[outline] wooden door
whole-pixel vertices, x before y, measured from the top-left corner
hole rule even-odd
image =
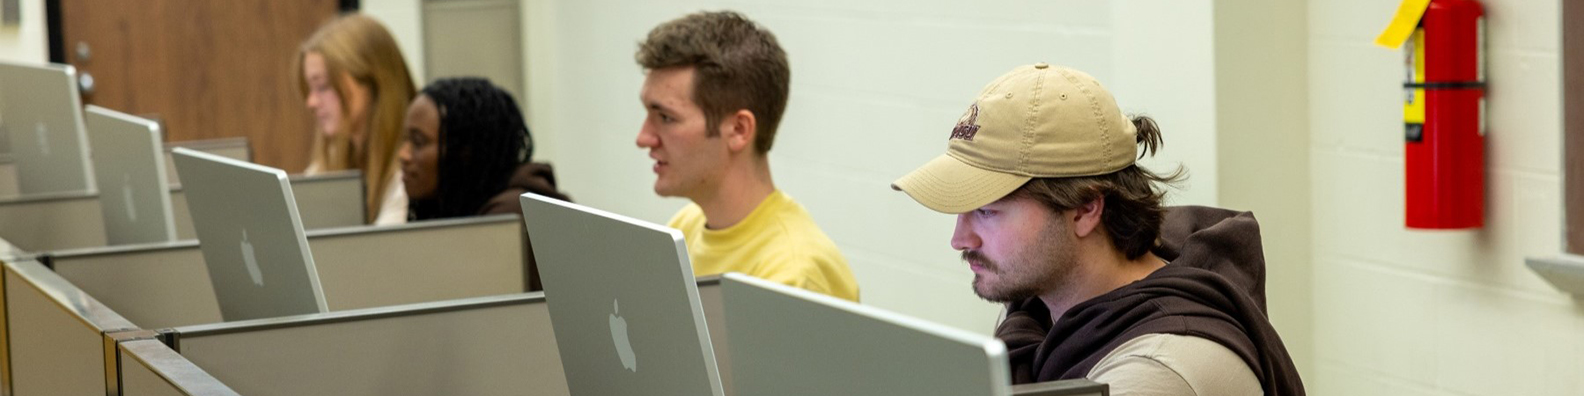
[[[1564,116],[1564,202],[1566,219],[1564,236],[1566,252],[1576,255],[1584,255],[1584,25],[1574,22],[1584,18],[1584,6],[1576,2],[1564,1],[1561,6],[1562,34],[1562,49],[1564,80],[1563,112]]]
[[[164,123],[166,142],[246,136],[252,149],[254,162],[296,173],[306,167],[313,129],[311,117],[297,88],[293,64],[298,45],[320,25],[336,15],[342,3],[335,0],[58,0],[60,35],[51,45],[84,76],[92,76],[93,92],[84,96],[85,102],[120,111],[157,118]]]

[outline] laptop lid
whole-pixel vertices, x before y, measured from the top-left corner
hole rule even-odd
[[[737,273],[726,273],[722,279],[722,297],[730,347],[734,393],[745,395],[766,396],[793,395],[944,396],[975,395],[1005,396],[1011,394],[1010,372],[1005,344],[992,337],[968,332]]]
[[[112,245],[174,241],[176,235],[169,188],[166,184],[166,168],[160,128],[156,122],[89,104],[84,112],[96,182],[107,241]]]
[[[94,181],[88,161],[89,155],[83,125],[80,99],[76,84],[75,70],[72,66],[56,64],[34,65],[0,62],[0,124],[9,140],[9,147],[16,166],[18,192],[23,195],[60,192],[91,191]]]
[[[521,195],[524,219],[539,270],[569,389],[574,395],[724,395],[702,311],[696,281],[679,231],[627,217],[530,193]]]
[[[177,148],[172,151],[172,158],[178,170],[201,251],[225,321],[231,321],[325,312],[327,308],[286,174],[280,170],[185,148]]]

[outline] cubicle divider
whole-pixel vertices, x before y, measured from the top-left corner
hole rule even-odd
[[[252,162],[251,150],[246,137],[211,139],[165,143],[164,160],[168,182],[172,185],[179,185],[179,178],[171,156],[173,148],[180,147],[196,150],[229,158],[248,162]],[[289,173],[297,170],[288,170]]]
[[[719,275],[697,277],[698,291],[702,308],[706,321],[706,327],[709,333],[723,389],[727,395],[733,395],[733,389],[730,344],[724,318],[725,311],[721,292]]]
[[[165,244],[95,249],[38,257],[56,266],[53,270],[39,261],[26,259],[7,264],[4,276],[0,276],[0,341],[0,374],[6,394],[82,394],[75,391],[94,389],[96,394],[115,387],[115,344],[102,340],[104,333],[220,321],[218,309],[196,240]],[[521,226],[514,214],[383,227],[359,227],[310,232],[310,242],[332,309],[346,309],[524,292],[526,279]],[[120,316],[112,306],[149,317]],[[92,287],[79,289],[78,282]]]
[[[238,392],[250,395],[336,394],[340,395],[433,394],[499,395],[569,395],[542,292],[509,295],[278,318],[180,327],[160,331],[178,353]]]
[[[0,261],[5,261],[14,260],[19,257],[27,255],[27,253],[12,245],[4,239],[0,237]]]
[[[334,394],[343,395],[430,394],[509,395],[569,395],[543,292],[528,293],[257,320],[178,327],[160,330],[163,338],[179,353],[239,392],[251,395]],[[718,277],[699,279],[700,294],[710,328],[723,327]],[[718,358],[725,352],[724,330],[710,332]],[[729,370],[723,370],[722,378],[729,378]]]
[[[522,242],[523,228],[516,216],[508,214],[372,227],[365,226],[311,231],[306,235],[330,310],[343,310],[525,292],[527,276]],[[40,256],[61,276],[144,328],[158,328],[221,322],[220,313],[197,240],[170,243],[62,251]]]
[[[307,230],[364,226],[365,193],[361,171],[349,170],[311,175],[291,175],[289,181],[303,226]],[[171,199],[178,240],[196,239],[185,194],[179,187],[172,192]]]
[[[512,394],[569,395],[543,292],[520,293],[266,319],[182,326],[144,331],[36,261],[7,262],[0,286],[3,293],[0,334],[10,341],[1,370],[8,394],[213,395],[333,394],[344,395],[423,394]],[[700,298],[724,380],[730,382],[729,341],[725,338],[718,277],[699,278]],[[1019,396],[1106,395],[1106,386],[1083,380],[1014,387]]]
[[[0,300],[2,324],[0,330],[7,341],[0,349],[3,353],[0,379],[8,395],[72,395],[105,394],[115,378],[107,376],[106,355],[114,352],[106,341],[105,333],[133,329],[134,325],[35,261],[5,262],[0,288],[5,292]]]
[[[106,246],[105,229],[97,193],[73,192],[22,197],[0,201],[0,236],[21,249],[32,252],[44,252]],[[294,197],[305,228],[315,229],[364,225],[364,192],[360,171],[342,171],[310,176],[297,175],[290,178]],[[194,239],[194,232],[184,193],[178,185],[171,192],[172,211],[175,222],[178,240]]]
[[[512,395],[569,395],[545,297],[542,292],[508,295],[257,320],[178,327],[160,330],[161,337],[185,358],[239,392],[251,395],[334,394],[341,395],[427,394]],[[723,382],[730,384],[729,341],[726,337],[718,276],[699,278],[698,288]],[[1018,396],[1107,396],[1107,387],[1084,379],[1018,386],[1013,389]]]
[[[116,361],[119,381],[119,394],[123,396],[185,395],[222,396],[240,395],[180,355],[159,340],[151,338],[137,338],[118,342]]]
[[[6,262],[0,281],[0,335],[9,342],[0,345],[0,392],[15,395],[231,395],[236,394],[157,340],[157,332],[140,329],[34,260]]]
[[[168,181],[173,185],[180,183],[170,155],[171,147],[185,147],[226,157],[251,162],[251,151],[246,138],[239,137],[166,143],[165,154],[165,162],[167,169]],[[0,198],[8,198],[19,195],[16,171],[10,152],[0,151]]]
[[[9,152],[0,152],[0,198],[19,195],[17,176],[12,157]]]
[[[63,192],[57,193],[39,194],[0,200],[0,236],[19,249],[26,251],[42,251],[61,248],[99,246],[106,245],[103,222],[96,194],[85,192]]]

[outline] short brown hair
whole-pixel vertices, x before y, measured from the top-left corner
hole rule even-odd
[[[1156,246],[1164,214],[1162,203],[1165,191],[1162,187],[1185,179],[1181,168],[1169,174],[1158,174],[1134,164],[1115,172],[1093,176],[1058,178],[1033,178],[1008,196],[1032,199],[1057,212],[1078,207],[1097,198],[1104,198],[1104,210],[1100,218],[1114,246],[1125,254],[1128,259],[1136,259]],[[1136,116],[1131,119],[1138,131],[1137,143],[1142,146],[1140,158],[1154,153],[1162,143],[1159,129],[1154,120],[1146,116]]]
[[[657,26],[639,46],[636,56],[637,63],[648,70],[675,67],[695,67],[693,100],[704,112],[710,137],[718,135],[721,118],[740,109],[746,109],[754,114],[757,124],[754,146],[756,153],[763,155],[770,150],[779,121],[785,109],[789,92],[790,72],[786,55],[772,33],[736,12],[697,12]]]

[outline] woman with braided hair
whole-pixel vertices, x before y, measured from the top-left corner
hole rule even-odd
[[[420,220],[507,213],[522,214],[518,198],[524,191],[564,200],[569,198],[557,189],[550,164],[530,162],[533,146],[531,137],[515,101],[510,94],[483,78],[442,78],[424,88],[408,107],[405,126],[406,142],[397,153],[402,165],[403,180],[409,200],[409,216],[411,220]],[[530,246],[528,252],[532,289],[539,289]]]

